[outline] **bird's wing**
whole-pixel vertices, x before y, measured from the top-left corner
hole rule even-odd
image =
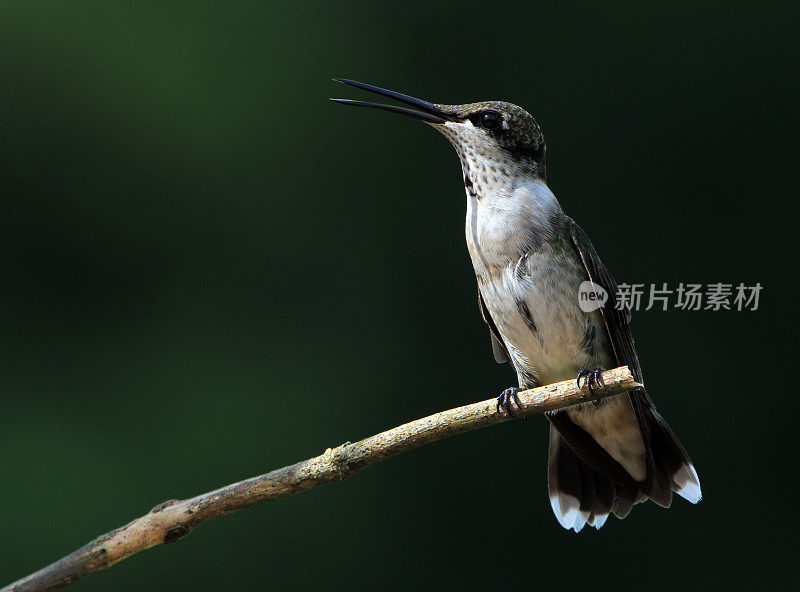
[[[599,258],[591,242],[585,232],[572,220],[568,219],[572,245],[586,272],[587,279],[606,290],[608,297],[603,306],[599,309],[612,349],[613,360],[616,366],[627,365],[636,381],[642,383],[642,374],[629,324],[631,317],[631,312],[628,306],[617,307],[619,290],[615,280]],[[575,448],[575,452],[601,473],[619,483],[630,482],[631,478],[619,464],[587,434],[570,420],[567,413],[558,413],[550,417],[551,421],[570,444]],[[644,388],[636,388],[628,393],[647,452],[646,460],[648,480],[652,479],[653,471],[652,439],[651,428],[653,424],[651,417],[655,410],[652,401]]]
[[[666,507],[670,505],[673,489],[691,501],[682,491],[695,488],[699,499],[699,484],[691,460],[670,428],[657,412],[651,398],[643,387],[628,391],[628,396],[634,410],[646,450],[646,479],[640,490],[657,503]],[[631,310],[628,306],[617,307],[619,290],[615,280],[600,260],[586,233],[573,221],[569,219],[571,238],[574,249],[582,264],[589,280],[603,287],[608,293],[608,299],[599,310],[613,349],[614,362],[618,365],[627,365],[637,382],[643,383],[641,370],[630,329]],[[598,471],[603,472],[601,467],[587,459]],[[568,418],[567,413],[560,413],[559,417]],[[574,451],[581,456],[581,450]],[[554,423],[561,433],[559,426]]]
[[[621,308],[617,307],[619,290],[616,282],[607,269],[600,260],[591,242],[585,232],[573,220],[568,219],[573,247],[587,274],[587,279],[603,288],[608,293],[608,298],[599,311],[602,317],[613,350],[613,354],[617,365],[628,365],[637,383],[642,381],[642,374],[629,325],[631,317],[630,308],[626,305]]]
[[[496,362],[501,364],[509,361],[509,356],[499,331],[493,321],[481,293],[479,288],[478,293],[478,299],[479,307],[483,320],[489,327],[492,349]]]

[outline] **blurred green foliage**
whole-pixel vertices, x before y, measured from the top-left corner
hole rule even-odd
[[[491,396],[514,382],[512,372],[492,359],[463,238],[464,199],[457,159],[444,139],[414,120],[332,106],[328,96],[363,97],[329,81],[334,76],[354,78],[445,103],[505,98],[532,111],[546,133],[550,187],[587,232],[619,282],[761,282],[765,289],[758,312],[640,312],[633,327],[650,392],[697,463],[706,499],[696,508],[678,500],[668,512],[648,503],[598,532],[567,533],[554,520],[546,496],[546,428],[543,419],[486,429],[407,453],[347,481],[211,522],[177,544],[147,551],[75,586],[79,590],[516,588],[681,590],[784,586],[793,549],[797,391],[790,377],[796,354],[797,318],[790,267],[796,257],[797,12],[791,3],[452,3],[123,2],[4,2],[0,7],[0,189],[0,334],[1,386],[0,585],[27,574],[169,498],[185,497],[310,456],[422,415]]]

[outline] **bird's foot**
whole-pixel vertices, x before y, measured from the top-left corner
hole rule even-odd
[[[587,387],[592,397],[595,394],[594,387],[600,386],[601,387],[605,387],[602,375],[602,369],[598,368],[591,370],[583,370],[578,374],[577,383],[578,388],[583,388],[581,385],[581,379],[584,379],[584,386]],[[598,406],[600,404],[600,400],[596,400],[592,402],[594,406]]]
[[[502,408],[512,418],[516,417],[513,409],[514,403],[518,408],[522,407],[518,394],[519,390],[525,390],[518,387],[511,387],[504,390],[497,399],[497,412],[500,413]]]

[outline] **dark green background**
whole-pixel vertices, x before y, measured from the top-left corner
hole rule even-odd
[[[179,543],[149,550],[75,586],[83,590],[339,589],[478,588],[703,590],[777,585],[794,575],[797,547],[797,366],[796,215],[798,155],[797,13],[786,3],[575,4],[395,3],[280,5],[269,2],[4,2],[0,11],[0,403],[0,585],[26,575],[169,498],[183,498],[305,458],[426,414],[495,395],[515,377],[492,359],[463,237],[464,199],[458,160],[445,139],[412,119],[334,106],[328,96],[368,97],[329,81],[334,76],[354,78],[446,103],[505,98],[531,110],[548,138],[548,181],[568,213],[581,223],[619,282],[761,282],[764,288],[758,312],[639,312],[633,325],[650,392],[699,467],[705,499],[696,508],[679,499],[669,511],[642,504],[623,522],[611,518],[602,531],[565,532],[553,518],[546,496],[547,427],[541,418],[485,429],[409,452],[346,481],[216,520]]]

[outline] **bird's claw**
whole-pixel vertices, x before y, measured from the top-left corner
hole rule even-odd
[[[589,392],[593,397],[595,394],[594,387],[596,386],[605,387],[601,368],[596,368],[592,370],[583,370],[578,374],[577,383],[578,388],[583,388],[581,385],[581,378],[585,379],[584,386],[588,387]],[[596,400],[592,403],[596,406],[600,404],[600,400]]]
[[[501,414],[503,409],[512,418],[517,417],[513,411],[514,404],[521,409],[522,407],[518,394],[519,391],[524,389],[516,387],[511,387],[504,390],[497,398],[497,412]]]

